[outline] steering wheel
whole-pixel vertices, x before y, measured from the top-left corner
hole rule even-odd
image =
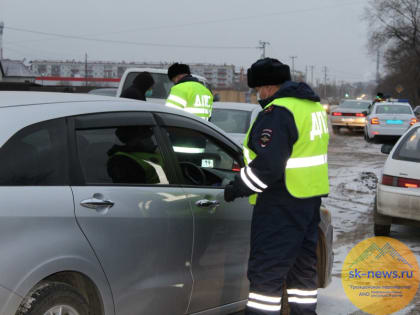
[[[206,181],[206,176],[203,170],[199,167],[193,163],[189,162],[182,162],[178,163],[180,164],[182,170],[185,177],[195,185],[205,185]]]

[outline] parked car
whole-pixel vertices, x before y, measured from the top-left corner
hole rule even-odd
[[[369,142],[373,142],[379,139],[396,139],[402,135],[409,127],[417,122],[417,120],[413,112],[411,107],[408,103],[394,102],[377,102],[369,110],[364,112],[367,116],[364,131],[365,140]]]
[[[356,100],[345,100],[337,107],[332,110],[330,119],[332,127],[333,133],[338,133],[341,128],[344,127],[348,128],[351,131],[362,131],[365,125],[365,115],[363,112],[367,110],[371,103],[370,101]]]
[[[117,88],[99,88],[88,91],[88,94],[91,94],[115,97],[117,93]]]
[[[149,72],[152,76],[155,82],[152,88],[152,95],[146,99],[156,103],[165,103],[168,96],[171,88],[173,84],[169,79],[167,75],[167,69],[143,68],[127,68],[121,78],[116,94],[119,98],[124,90],[131,86],[133,81],[137,75],[141,72],[145,71]],[[191,74],[196,78],[202,83],[208,87],[209,87],[207,79],[201,76],[195,74]]]
[[[190,314],[203,313],[229,314],[245,308],[249,285],[246,276],[252,208],[245,197],[226,204],[223,199],[223,187],[231,181],[243,165],[241,148],[215,125],[187,113],[161,105],[127,99],[84,94],[20,92],[0,92],[0,193],[2,204],[0,211],[0,314],[9,315],[68,314],[75,315]],[[329,211],[322,208],[318,252],[319,285],[324,288],[331,280],[332,256],[332,228]]]
[[[389,155],[384,166],[382,178],[378,185],[374,211],[374,231],[376,236],[384,236],[389,235],[392,224],[414,224],[419,225],[420,217],[420,124],[418,123],[407,130],[394,147],[390,144],[383,144],[381,151]]]
[[[249,128],[251,123],[255,120],[258,114],[262,109],[260,105],[245,103],[223,102],[218,102],[213,105],[213,109],[212,114],[210,121],[217,126],[226,132],[231,138],[236,140],[241,146]]]
[[[420,120],[420,106],[416,106],[413,111],[416,116],[416,118]]]

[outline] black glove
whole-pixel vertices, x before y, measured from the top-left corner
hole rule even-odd
[[[234,179],[234,181],[232,181],[225,187],[224,194],[224,198],[226,202],[231,202],[235,200],[236,198],[240,197],[244,197],[251,196],[249,195],[256,193],[250,189],[243,183],[241,178],[237,175],[236,175]]]
[[[234,201],[237,196],[235,194],[235,188],[232,182],[226,186],[224,190],[224,199],[226,202],[230,202]]]

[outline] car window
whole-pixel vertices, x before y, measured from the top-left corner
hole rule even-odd
[[[338,106],[341,108],[350,108],[359,109],[363,109],[367,110],[369,108],[370,104],[370,102],[349,101],[345,101]]]
[[[173,84],[169,79],[167,75],[163,73],[151,73],[151,74],[155,82],[152,88],[152,94],[148,97],[151,98],[166,99]],[[137,72],[132,72],[127,75],[125,82],[124,81],[123,91],[126,89],[131,86],[133,81],[139,73]]]
[[[420,126],[410,131],[404,138],[401,142],[393,155],[393,159],[417,162],[420,162]]]
[[[176,161],[180,167],[184,178],[184,182],[190,185],[201,186],[223,187],[233,180],[240,168],[239,164],[233,156],[233,154],[221,144],[209,136],[190,129],[173,127],[166,127],[167,132],[174,152],[176,156]]]
[[[412,114],[411,109],[410,107],[402,105],[378,105],[376,108],[376,114]]]
[[[67,162],[67,147],[66,126],[64,120],[59,119],[39,123],[26,127],[17,133],[6,142],[0,149],[0,185],[5,186],[55,186],[68,185]]]
[[[213,108],[212,115],[210,121],[223,130],[228,133],[247,133],[248,128],[249,128],[251,113],[250,111],[241,110],[225,109],[219,109]]]
[[[162,155],[159,149],[152,127],[144,126],[120,126],[122,127],[87,129],[76,130],[76,136],[78,155],[86,184],[120,184],[143,185],[159,185],[168,184],[167,176],[164,170],[164,165]]]

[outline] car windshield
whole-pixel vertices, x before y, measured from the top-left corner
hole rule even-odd
[[[154,84],[152,88],[152,92],[151,96],[148,96],[151,98],[166,99],[173,84],[165,73],[151,73],[155,83]],[[135,78],[138,74],[138,72],[132,72],[128,74],[123,87],[123,91],[132,85],[132,83]]]
[[[376,109],[376,114],[412,114],[411,109],[409,106],[401,105],[378,105]]]
[[[363,109],[368,109],[370,102],[362,101],[345,101],[338,106],[341,108],[346,108]]]
[[[411,161],[416,162],[420,162],[420,127],[417,127],[407,134],[402,141],[395,152],[393,158],[399,160]]]
[[[251,112],[245,110],[223,109],[218,109],[214,108],[212,112],[211,121],[213,123],[217,126],[223,130],[228,133],[246,133],[249,127],[250,121]]]

